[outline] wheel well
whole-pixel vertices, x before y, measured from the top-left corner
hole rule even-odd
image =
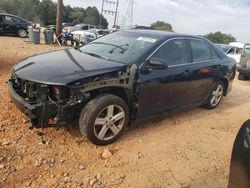
[[[107,87],[109,88],[98,89],[100,90],[95,90],[91,92],[91,99],[92,99],[101,94],[106,94],[104,93],[116,95],[117,96],[124,100],[127,105],[129,106],[129,99],[127,91],[125,88],[115,87]]]
[[[224,92],[224,96],[228,95],[227,94],[228,84],[229,84],[227,79],[223,78],[221,78],[222,83],[223,83],[225,88]]]

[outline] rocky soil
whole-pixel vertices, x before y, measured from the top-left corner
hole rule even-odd
[[[0,187],[125,187],[138,187],[146,188],[171,187],[184,188],[193,187],[197,188],[208,187],[219,188],[227,186],[228,171],[233,141],[241,124],[250,117],[250,81],[240,81],[235,79],[232,92],[225,98],[217,109],[211,110],[200,108],[189,109],[163,118],[149,121],[129,127],[119,141],[106,147],[98,147],[90,143],[86,138],[81,136],[76,123],[71,123],[66,129],[46,128],[45,135],[46,145],[42,144],[38,129],[29,129],[31,125],[19,110],[9,100],[5,83],[11,68],[16,62],[28,56],[38,53],[59,49],[59,46],[34,45],[24,41],[24,39],[13,37],[0,36]]]

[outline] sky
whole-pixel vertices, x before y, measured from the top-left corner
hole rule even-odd
[[[203,35],[212,32],[220,31],[224,33],[231,34],[235,37],[238,42],[250,42],[250,0],[136,0],[133,19],[133,24],[149,26],[152,23],[158,20],[167,22],[171,24],[175,32],[188,34]],[[64,5],[69,5],[73,7],[77,6],[80,7],[96,6],[100,12],[103,0],[63,0]],[[122,23],[126,14],[129,0],[120,0],[118,11],[119,10],[118,25]],[[104,14],[109,23],[109,27],[113,27],[114,17]],[[106,4],[106,9],[114,9],[114,6]]]

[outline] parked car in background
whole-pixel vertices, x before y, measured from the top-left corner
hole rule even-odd
[[[69,121],[77,117],[79,121],[80,132],[95,144],[100,145],[110,144],[118,139],[129,122],[142,120],[151,117],[185,108],[203,105],[209,109],[217,108],[223,97],[227,95],[231,89],[236,70],[236,64],[234,60],[226,55],[209,41],[202,37],[185,35],[169,32],[146,30],[126,30],[112,33],[95,40],[79,48],[65,49],[25,58],[13,67],[8,84],[9,95],[14,104],[30,118],[34,127],[42,127],[48,124],[49,120],[54,120],[58,124]]]
[[[72,27],[75,25],[72,23],[62,23],[62,29],[64,29],[66,27]],[[46,28],[49,30],[51,30],[55,32],[56,30],[56,25],[48,25]]]
[[[239,64],[237,68],[237,70],[239,73],[238,79],[239,78],[241,80],[246,80],[250,78],[250,44],[245,44],[243,50],[242,49],[241,59]]]
[[[242,50],[239,48],[234,46],[223,44],[214,44],[217,46],[222,49],[224,53],[225,53],[230,57],[235,59],[236,63],[239,63],[241,58],[241,54]]]
[[[74,27],[75,25],[75,24],[67,22],[63,22],[65,23],[62,23],[62,28],[69,27]]]
[[[249,188],[250,186],[250,119],[243,124],[238,133],[235,139],[235,140],[232,151],[231,161],[230,166],[229,177],[228,188]]]
[[[121,28],[119,29],[121,30],[136,29],[150,30],[154,30],[155,29],[149,26],[135,25],[129,25]]]
[[[81,30],[88,30],[93,28],[97,28],[97,26],[88,24],[78,24],[72,27],[65,27],[63,28],[63,32],[71,32]]]
[[[0,13],[0,34],[13,34],[17,35],[22,38],[27,37],[28,33],[28,26],[32,26],[33,25],[32,22],[27,21],[17,16],[13,15],[12,14]]]
[[[107,34],[109,34],[109,30],[107,30],[92,28],[94,29],[85,30],[87,31],[83,30],[80,30],[71,32],[73,35],[73,39],[76,40],[81,43],[86,43],[90,42]]]

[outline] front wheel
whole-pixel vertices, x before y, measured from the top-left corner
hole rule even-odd
[[[112,143],[118,139],[121,135],[125,128],[128,123],[129,114],[127,105],[122,99],[118,97],[113,95],[108,94],[106,95],[102,95],[95,98],[88,103],[83,109],[80,116],[79,123],[80,132],[84,135],[93,143],[97,145],[106,145]]]
[[[27,33],[28,34],[26,30],[24,29],[19,29],[17,35],[22,38],[23,38],[27,37]]]
[[[210,94],[206,104],[205,106],[209,109],[213,109],[217,107],[221,101],[223,97],[224,91],[224,86],[222,82],[220,82],[216,84],[215,85],[212,90]]]

